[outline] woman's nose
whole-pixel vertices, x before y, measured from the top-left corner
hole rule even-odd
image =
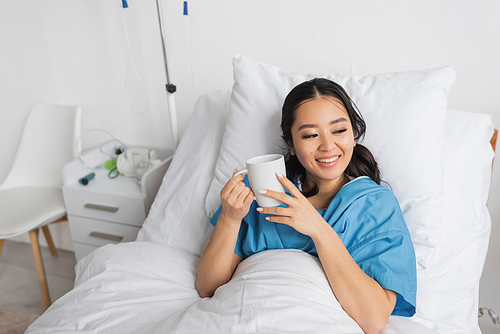
[[[321,141],[319,149],[322,151],[332,151],[336,146],[336,144],[333,138],[328,138],[328,136],[324,136]]]

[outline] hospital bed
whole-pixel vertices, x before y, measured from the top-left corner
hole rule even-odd
[[[195,288],[198,260],[213,231],[209,218],[220,204],[218,193],[234,168],[243,168],[246,158],[270,152],[284,152],[278,129],[281,104],[286,93],[295,85],[316,75],[299,75],[237,55],[233,61],[235,82],[232,90],[214,91],[200,97],[147,218],[136,241],[101,247],[77,263],[74,288],[58,300],[30,326],[26,333],[346,333],[362,333],[361,329],[341,308],[330,288],[317,258],[298,250],[268,250],[247,258],[238,267],[231,281],[217,290],[212,298],[200,298]],[[411,234],[417,257],[418,285],[416,315],[410,318],[391,316],[383,333],[480,333],[478,325],[478,298],[479,282],[487,250],[490,230],[490,218],[486,207],[494,152],[490,143],[494,130],[490,115],[447,109],[447,94],[455,79],[455,73],[450,67],[429,70],[373,75],[362,77],[335,74],[323,75],[342,84],[362,112],[368,129],[363,142],[374,154],[380,165],[385,186],[390,187],[398,198]]]

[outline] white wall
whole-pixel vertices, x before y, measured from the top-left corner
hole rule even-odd
[[[449,96],[449,108],[492,114],[496,128],[500,127],[500,101],[497,97],[500,86],[500,45],[498,41],[500,29],[500,2],[495,0],[406,0],[352,1],[324,0],[309,1],[303,0],[189,0],[189,16],[182,16],[183,0],[162,0],[170,75],[171,81],[179,87],[176,95],[179,126],[182,135],[198,96],[214,89],[230,88],[232,84],[231,58],[238,53],[298,73],[352,73],[362,75],[370,73],[411,70],[450,65],[457,71],[457,81]],[[83,128],[105,128],[124,142],[167,147],[172,145],[164,86],[165,80],[155,0],[128,0],[130,8],[124,11],[119,0],[2,0],[0,15],[0,90],[2,94],[0,105],[0,181],[4,179],[12,162],[29,109],[39,100],[81,104],[83,108]],[[494,169],[489,206],[493,222],[492,241],[482,282],[481,305],[496,308],[500,314],[500,204],[500,167],[498,162]],[[144,90],[130,65],[125,30],[124,15],[126,16],[132,52]],[[72,248],[67,226],[56,231],[56,243],[63,248]],[[147,100],[148,107],[145,114],[137,115],[127,106],[127,97],[135,110],[142,110]]]

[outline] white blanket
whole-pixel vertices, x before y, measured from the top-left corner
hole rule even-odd
[[[218,289],[213,297],[201,299],[195,289],[196,271],[198,258],[184,251],[165,245],[148,242],[136,242],[102,247],[78,263],[75,288],[55,302],[29,329],[26,333],[66,333],[70,332],[89,333],[362,333],[361,329],[342,309],[332,293],[318,259],[306,253],[295,250],[278,250],[262,252],[247,259],[240,264],[232,280]],[[408,319],[392,317],[383,334],[411,333],[430,334],[434,332]]]
[[[183,313],[178,322],[174,322],[167,332],[186,333],[315,333],[363,333],[359,326],[346,314],[332,293],[318,259],[304,252],[296,250],[272,250],[259,253],[241,262],[232,280],[218,289],[212,298],[205,298],[192,306]]]
[[[206,298],[194,304],[183,313],[169,319],[159,327],[160,331],[171,333],[335,333],[354,334],[363,333],[360,327],[344,311],[332,292],[319,260],[310,254],[297,250],[271,250],[256,254],[240,263],[231,281],[217,290],[212,298]],[[432,334],[434,332],[423,326],[401,317],[391,317],[383,334],[409,333]]]
[[[28,329],[27,333],[66,333],[70,332],[87,333],[150,333],[159,322],[178,311],[183,310],[201,299],[195,288],[196,271],[198,258],[185,252],[166,245],[144,242],[133,242],[102,247],[81,260],[76,267],[76,279],[74,289],[53,303],[51,307]]]

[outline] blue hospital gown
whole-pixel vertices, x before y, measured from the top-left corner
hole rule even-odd
[[[392,191],[377,184],[368,177],[359,177],[346,184],[336,195],[327,209],[317,210],[337,233],[354,260],[363,271],[379,283],[384,288],[397,292],[397,301],[392,315],[412,317],[415,313],[417,281],[416,274],[416,263],[413,245],[402,213],[398,202]],[[293,228],[283,224],[278,224],[265,220],[265,215],[256,211],[258,204],[254,201],[247,216],[242,221],[235,249],[235,253],[244,258],[261,251],[273,249],[300,249],[317,257],[316,248],[311,238],[298,232]],[[211,224],[215,226],[222,209],[221,206],[211,219]],[[244,181],[249,188],[248,176]]]

